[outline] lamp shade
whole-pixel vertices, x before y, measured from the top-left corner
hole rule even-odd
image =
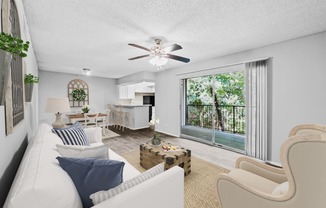
[[[64,112],[68,112],[71,111],[69,102],[68,98],[64,97],[59,97],[57,98],[47,98],[46,106],[45,111],[45,112],[52,113],[56,113],[60,112],[60,113]]]

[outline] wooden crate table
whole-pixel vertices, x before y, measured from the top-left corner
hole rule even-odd
[[[140,145],[140,165],[146,169],[148,169],[160,163],[164,162],[165,164],[165,170],[177,165],[183,168],[186,176],[191,173],[191,150],[182,148],[179,147],[177,150],[173,150],[165,151],[163,150],[162,146],[176,146],[169,143],[162,141],[160,145],[156,146],[152,145],[151,143],[147,143]]]

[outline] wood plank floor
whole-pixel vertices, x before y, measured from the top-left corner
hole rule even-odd
[[[163,140],[171,143],[191,150],[193,155],[199,158],[210,162],[223,167],[230,169],[234,168],[236,159],[242,155],[237,153],[201,143],[187,139],[179,138],[163,134],[160,134],[160,138]],[[125,129],[122,133],[122,131],[112,127],[108,128],[121,136],[110,138],[103,140],[104,143],[108,144],[111,149],[119,154],[128,152],[139,149],[139,146],[142,144],[150,141],[153,135],[153,130],[149,128],[140,130],[131,130]]]

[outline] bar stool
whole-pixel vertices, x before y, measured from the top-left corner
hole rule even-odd
[[[129,117],[130,113],[128,112],[122,112],[122,124],[123,128],[122,126],[122,131],[124,131],[124,128],[128,128],[129,124],[130,124],[129,121]]]
[[[122,107],[120,106],[115,106],[115,109],[113,113],[114,117],[114,122],[113,120],[114,126],[114,127],[120,130],[122,122]]]

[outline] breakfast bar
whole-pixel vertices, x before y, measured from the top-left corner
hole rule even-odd
[[[148,119],[149,115],[149,109],[150,105],[143,105],[123,104],[117,104],[116,107],[122,109],[120,110],[129,115],[125,117],[126,121],[124,122],[123,123],[124,127],[128,128],[132,130],[136,130],[140,129],[147,128],[149,127],[149,123]]]

